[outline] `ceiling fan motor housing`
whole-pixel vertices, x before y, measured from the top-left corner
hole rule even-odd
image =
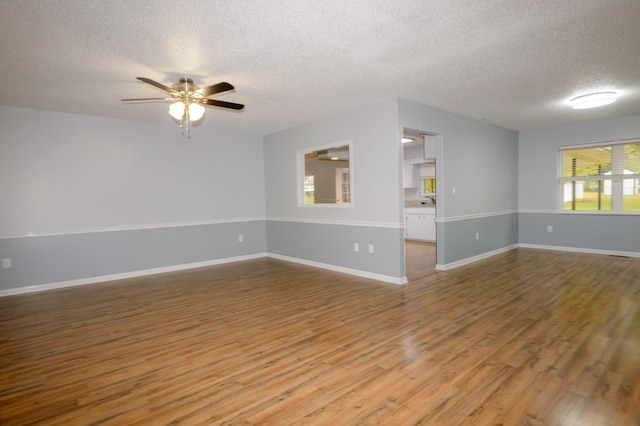
[[[198,98],[202,96],[195,92],[201,88],[195,84],[194,84],[192,79],[188,78],[180,78],[178,83],[173,84],[171,87],[174,90],[178,92],[180,98],[186,98],[188,99],[192,97],[196,97]]]

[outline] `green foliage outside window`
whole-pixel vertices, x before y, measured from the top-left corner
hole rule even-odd
[[[599,145],[591,147],[569,148],[560,150],[560,164],[561,168],[560,187],[563,211],[640,211],[640,142],[632,143],[613,143],[609,145]]]

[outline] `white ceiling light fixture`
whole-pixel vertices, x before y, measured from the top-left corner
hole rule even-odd
[[[177,120],[181,120],[184,118],[186,107],[186,103],[181,101],[171,104],[169,108],[169,114]],[[192,103],[188,105],[188,113],[190,121],[198,121],[204,116],[205,108],[198,104]]]
[[[173,118],[177,120],[181,120],[184,114],[185,108],[185,104],[181,102],[176,102],[172,104],[171,104],[169,108],[169,113]]]
[[[585,109],[598,107],[610,104],[617,100],[617,93],[613,91],[606,91],[602,92],[599,92],[587,94],[572,98],[570,101],[573,109]]]
[[[201,119],[204,115],[205,111],[205,109],[202,105],[198,104],[190,104],[189,107],[189,111],[190,119],[193,121],[197,121]]]
[[[413,138],[403,137],[402,139],[402,143],[406,143],[413,142],[414,140]]]
[[[203,118],[206,109],[198,103],[193,103],[202,99],[201,97],[188,95],[189,96],[184,96],[176,102],[171,104],[169,108],[169,113],[172,117],[180,122],[180,127],[186,130],[189,140],[190,138],[189,131],[192,123],[197,121]]]

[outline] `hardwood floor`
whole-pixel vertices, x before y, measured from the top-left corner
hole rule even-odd
[[[405,257],[406,275],[409,280],[413,280],[430,275],[435,273],[436,259],[436,247],[435,243],[406,240],[405,243]]]
[[[266,258],[135,279],[0,298],[0,425],[245,424],[432,425],[640,425],[640,259],[518,249],[464,267],[411,280],[403,287]]]

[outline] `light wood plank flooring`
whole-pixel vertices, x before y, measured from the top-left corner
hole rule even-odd
[[[176,424],[195,425],[378,425],[640,425],[640,259],[518,249],[464,267],[411,280],[403,287],[266,258],[187,271],[38,293],[0,298],[0,425]]]
[[[436,259],[436,247],[435,243],[426,242],[422,242],[407,240],[405,243],[405,257],[406,275],[409,280],[413,280],[430,275],[435,273]]]

